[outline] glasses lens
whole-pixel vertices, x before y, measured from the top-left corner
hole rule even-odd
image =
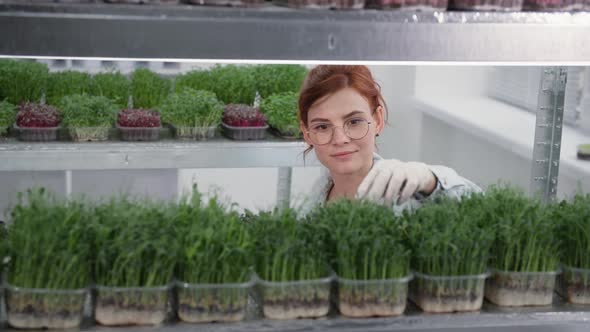
[[[369,128],[369,124],[367,120],[361,119],[351,119],[345,123],[345,131],[349,138],[357,140],[363,138],[367,135]]]
[[[310,136],[315,145],[323,145],[328,144],[331,140],[333,131],[331,126],[327,126],[323,125],[312,129],[310,133]]]

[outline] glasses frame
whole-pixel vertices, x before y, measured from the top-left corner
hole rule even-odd
[[[367,122],[367,130],[365,134],[362,137],[358,138],[354,138],[350,137],[346,130],[343,124],[343,126],[333,126],[330,138],[327,142],[322,144],[316,143],[312,137],[313,137],[312,132],[311,130],[306,130],[306,132],[309,136],[311,141],[316,145],[321,146],[329,144],[332,142],[336,128],[342,128],[344,133],[349,139],[354,140],[360,140],[366,137],[369,131],[370,127],[370,126],[373,122],[365,119],[361,119]],[[351,120],[347,120],[347,122],[349,121]]]

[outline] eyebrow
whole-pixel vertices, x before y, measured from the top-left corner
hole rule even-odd
[[[343,119],[346,119],[358,114],[362,114],[366,112],[364,112],[359,110],[354,110],[343,117]],[[315,118],[311,120],[310,123],[317,122],[331,122],[327,119],[321,118]]]

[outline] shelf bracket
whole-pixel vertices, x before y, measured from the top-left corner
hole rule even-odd
[[[539,89],[536,117],[531,177],[531,193],[539,197],[543,203],[548,203],[555,200],[557,191],[563,119],[565,95],[565,89],[567,81],[567,67],[544,67],[542,71]]]

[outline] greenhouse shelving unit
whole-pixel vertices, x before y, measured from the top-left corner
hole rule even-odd
[[[357,61],[426,61],[513,62],[589,63],[590,57],[590,25],[590,13],[516,13],[440,12],[422,13],[366,10],[354,11],[327,11],[297,10],[269,6],[245,9],[190,6],[148,6],[93,4],[35,4],[0,0],[0,55],[7,57],[23,57],[127,59],[171,61],[198,59],[232,60]],[[303,166],[302,153],[306,145],[302,142],[236,142],[220,139],[207,142],[186,142],[166,141],[140,144],[117,142],[68,144],[63,142],[39,145],[16,142],[0,143],[0,171],[30,170],[62,170],[66,172],[66,188],[71,188],[71,171],[89,169],[186,168],[213,167],[279,167],[279,201],[288,202],[288,191],[292,167]],[[340,317],[320,320],[276,321],[249,321],[237,324],[170,325],[157,328],[162,331],[176,332],[196,329],[207,331],[392,331],[396,330],[439,331],[462,329],[521,331],[585,331],[590,320],[590,308],[576,307],[563,303],[556,294],[554,304],[548,308],[502,309],[486,303],[480,313],[446,315],[424,315],[411,306],[405,316],[385,319],[345,319]],[[559,144],[560,133],[553,131],[548,133],[547,147]],[[550,110],[545,105],[543,110],[556,115],[560,110],[555,97]],[[557,129],[561,124],[561,118],[554,118],[550,128]],[[140,326],[125,331],[144,331]],[[83,329],[101,331],[100,326]],[[538,123],[545,129],[549,128],[546,123]],[[551,160],[537,160],[548,165]]]
[[[355,11],[330,11],[298,10],[271,6],[241,9],[182,5],[166,6],[111,5],[102,3],[88,4],[22,4],[26,1],[0,1],[0,54],[7,55],[182,59],[304,60],[369,61],[505,61],[588,62],[590,58],[590,43],[584,43],[590,33],[590,13],[529,13],[435,12],[425,13],[367,10]]]

